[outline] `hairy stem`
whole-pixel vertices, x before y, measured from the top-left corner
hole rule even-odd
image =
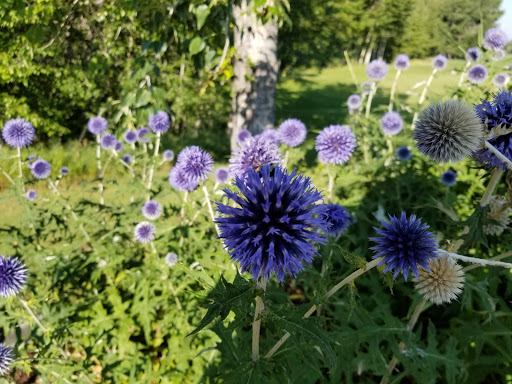
[[[432,82],[438,70],[434,68],[431,74],[426,83],[419,100],[418,105],[421,106],[425,100],[426,98],[427,93]]]
[[[218,227],[216,223],[215,222],[215,216],[211,203],[209,196],[209,194],[205,184],[204,182],[202,188],[205,196],[205,200],[207,204],[208,208],[212,221],[214,224],[217,233],[220,237],[220,232]]]
[[[512,263],[507,263],[499,261],[486,259],[475,258],[448,252],[444,250],[438,249],[438,253],[441,253],[451,258],[475,264],[479,264],[483,266],[486,265],[491,266],[502,267],[512,269]]]
[[[330,168],[329,166],[328,175],[328,197],[330,201],[332,198],[333,189],[334,183],[334,177],[331,166]]]
[[[487,141],[485,141],[485,147],[503,162],[504,162],[509,170],[512,170],[512,161],[511,161],[506,157],[497,149],[491,144]]]
[[[264,304],[262,299],[259,295],[256,299],[256,303],[253,323],[252,326],[253,331],[252,340],[252,359],[254,362],[258,361],[260,356],[259,353],[259,341],[260,335],[261,321],[260,314],[264,308]],[[266,279],[261,276],[257,285],[265,292],[266,288]]]
[[[369,119],[371,107],[373,97],[376,92],[377,88],[376,82],[372,82],[370,92],[368,96],[366,108],[365,117]]]
[[[491,178],[487,187],[481,199],[480,206],[484,207],[488,205],[491,199],[496,186],[498,183],[504,171],[500,168],[495,168],[493,171]]]

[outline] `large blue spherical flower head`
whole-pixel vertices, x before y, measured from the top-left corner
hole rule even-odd
[[[101,147],[106,150],[111,150],[115,149],[116,144],[117,140],[113,134],[108,133],[101,136],[100,143]]]
[[[486,49],[494,51],[498,51],[503,49],[506,44],[508,40],[506,35],[504,31],[498,28],[492,28],[487,30],[484,37],[483,44]]]
[[[319,161],[324,164],[342,164],[348,161],[352,155],[356,147],[356,139],[354,134],[349,127],[341,125],[332,125],[323,129],[321,133],[317,136],[315,147],[318,153]]]
[[[412,151],[406,146],[401,146],[403,147],[399,147],[397,151],[397,155],[398,159],[402,161],[406,161],[410,159],[412,156]]]
[[[136,131],[134,130],[128,130],[124,132],[123,137],[124,141],[128,144],[133,144],[137,141],[138,137],[138,135]]]
[[[138,141],[142,143],[146,143],[149,142],[149,138],[147,136],[150,132],[150,130],[146,127],[142,127],[137,130],[138,140]]]
[[[500,124],[504,128],[509,128],[512,124],[512,95],[509,91],[502,90],[496,94],[491,101],[481,100],[481,104],[475,106],[476,112],[482,124],[486,124],[489,131]],[[506,157],[512,161],[512,133],[491,138],[488,142],[496,148]],[[475,153],[474,157],[480,162],[490,167],[507,169],[507,165],[486,149],[480,149]]]
[[[163,160],[167,162],[170,162],[174,160],[174,152],[171,150],[164,150],[162,156],[163,156]]]
[[[263,166],[269,164],[279,164],[282,160],[282,155],[277,145],[273,142],[268,140],[261,136],[257,137],[249,138],[234,152],[232,157],[230,160],[229,171],[232,176],[244,177],[247,171],[251,169],[258,169]]]
[[[142,208],[142,213],[144,217],[150,220],[155,220],[159,218],[162,214],[163,210],[162,211],[162,206],[157,201],[151,200],[145,203]]]
[[[453,186],[456,182],[457,175],[456,172],[452,171],[453,170],[448,170],[441,175],[441,181],[444,185],[449,186]]]
[[[381,127],[385,134],[393,136],[401,132],[403,127],[403,121],[400,115],[395,111],[385,113],[381,119]]]
[[[135,226],[134,232],[134,236],[137,242],[142,243],[148,243],[154,240],[156,233],[156,229],[154,225],[152,223],[148,222],[141,222]]]
[[[240,144],[244,142],[244,141],[252,136],[251,132],[245,129],[241,129],[243,130],[240,130],[237,136],[238,142]]]
[[[307,129],[305,124],[301,121],[297,119],[291,119],[283,120],[278,129],[279,136],[282,143],[290,147],[296,147],[303,143],[306,138],[307,133]]]
[[[177,190],[186,192],[190,192],[194,190],[199,186],[199,182],[192,180],[188,177],[187,172],[180,166],[175,166],[170,170],[169,177],[169,182],[172,187]]]
[[[481,65],[477,65],[473,66],[469,69],[467,74],[469,82],[473,84],[479,84],[483,82],[487,77],[488,73],[485,67]]]
[[[31,123],[21,118],[18,118],[9,120],[5,123],[2,130],[2,134],[3,138],[8,145],[15,148],[19,148],[26,147],[31,144],[35,136],[35,129]]]
[[[261,138],[271,142],[279,146],[281,142],[280,140],[280,136],[277,130],[273,129],[266,129],[260,134],[255,136],[256,140],[257,139]]]
[[[432,62],[432,64],[433,68],[437,70],[441,70],[445,69],[448,61],[447,57],[441,54],[440,54],[436,56],[435,56]]]
[[[482,54],[482,53],[478,47],[470,47],[472,48],[468,48],[466,52],[466,60],[472,62],[477,62],[480,58]]]
[[[234,183],[240,192],[234,192],[228,189],[224,190],[225,194],[240,206],[235,208],[217,202],[217,211],[224,216],[216,220],[220,230],[220,236],[232,259],[240,263],[242,271],[249,271],[256,280],[260,276],[267,278],[273,274],[282,282],[286,274],[295,275],[304,268],[303,263],[309,265],[318,253],[314,245],[325,243],[325,236],[320,233],[328,230],[329,225],[324,218],[326,210],[325,204],[316,204],[323,196],[311,183],[310,179],[294,172],[290,174],[280,166],[274,168],[269,165],[264,165],[259,172],[250,169],[244,178],[237,177]]]
[[[25,285],[27,277],[27,270],[24,264],[15,257],[8,256],[6,259],[3,255],[0,255],[0,297],[6,297],[18,294]]]
[[[385,264],[386,266],[383,272],[394,271],[394,278],[396,278],[401,271],[406,281],[410,268],[417,279],[418,275],[418,265],[429,271],[428,261],[433,258],[437,257],[437,245],[433,234],[428,231],[429,226],[423,223],[412,214],[408,219],[404,211],[399,218],[389,215],[390,223],[382,222],[384,229],[374,228],[380,236],[369,238],[378,245],[371,248],[375,253],[373,258],[384,257],[379,266]]]
[[[90,119],[89,120],[87,124],[88,129],[92,134],[97,135],[101,134],[102,133],[107,130],[108,126],[108,123],[106,119],[100,116],[97,116]]]
[[[14,354],[11,348],[2,343],[0,343],[0,375],[5,375],[9,372],[10,366],[14,360]]]
[[[350,213],[343,207],[337,204],[331,203],[325,205],[327,209],[324,215],[324,219],[329,223],[330,223],[330,227],[326,230],[326,234],[330,236],[337,236],[343,233],[348,227],[350,223]]]
[[[190,146],[183,149],[178,156],[177,161],[177,165],[183,169],[187,177],[192,181],[198,183],[202,181],[205,181],[212,172],[214,167],[214,162],[211,155],[197,146]]]
[[[131,164],[133,161],[133,157],[129,154],[123,154],[121,158],[123,162],[125,162],[127,164]]]
[[[362,100],[360,96],[361,95],[355,94],[348,96],[347,102],[349,110],[356,110],[360,108],[362,104]]]
[[[493,78],[493,83],[495,86],[500,88],[505,86],[508,81],[508,74],[504,73],[499,73],[501,74],[496,74]]]
[[[396,57],[395,62],[395,68],[398,70],[405,70],[409,68],[410,60],[409,56],[404,54],[400,54]]]
[[[227,183],[230,179],[230,174],[228,169],[226,168],[219,168],[216,172],[215,174],[215,178],[217,183],[222,184]]]
[[[367,67],[366,70],[367,75],[374,81],[379,81],[383,79],[387,74],[389,69],[387,63],[380,59],[377,59],[370,62]]]
[[[50,163],[45,160],[41,159],[39,159],[32,163],[31,172],[36,179],[46,179],[51,173],[51,167]]]
[[[151,130],[155,133],[163,133],[167,132],[170,127],[170,122],[169,115],[165,112],[160,110],[149,118],[148,124]]]

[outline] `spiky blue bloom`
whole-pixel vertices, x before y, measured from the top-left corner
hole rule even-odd
[[[481,104],[475,106],[476,112],[482,124],[487,124],[487,129],[489,130],[500,125],[504,128],[509,128],[512,124],[512,94],[506,90],[502,90],[497,93],[490,102],[485,100],[481,100]],[[505,134],[493,138],[487,141],[496,148],[505,156],[512,161],[512,134]],[[473,155],[478,161],[489,166],[489,167],[507,169],[506,165],[492,153],[486,149],[480,149]]]
[[[214,167],[214,162],[212,156],[207,152],[197,146],[190,146],[183,149],[179,154],[177,158],[177,166],[181,167],[185,173],[186,177],[190,179],[193,182],[198,182],[205,181],[212,172]]]
[[[244,141],[252,136],[251,132],[245,129],[241,129],[243,130],[240,130],[237,136],[238,142],[240,144],[244,142]]]
[[[293,118],[284,120],[279,126],[278,131],[279,136],[282,143],[290,147],[296,147],[303,143],[306,138],[307,133],[307,129],[305,124],[301,121]]]
[[[410,149],[406,146],[401,146],[403,147],[399,147],[397,151],[397,155],[398,159],[402,161],[406,161],[408,160],[412,157],[412,153]]]
[[[190,192],[194,190],[199,186],[199,182],[191,180],[187,175],[187,173],[182,167],[177,165],[173,167],[170,171],[169,176],[169,182],[171,186],[175,189],[182,191]]]
[[[499,73],[501,74],[496,74],[493,78],[493,83],[495,86],[500,88],[505,86],[508,80],[508,74],[504,73]]]
[[[397,70],[402,70],[400,71],[406,70],[409,68],[410,60],[409,56],[405,54],[399,54],[396,58],[394,63]]]
[[[258,169],[263,166],[269,164],[279,164],[282,160],[282,155],[278,147],[274,142],[270,141],[263,137],[256,137],[247,139],[235,152],[230,160],[229,171],[232,176],[243,177],[249,169]]]
[[[343,207],[337,204],[331,203],[325,205],[327,209],[324,215],[324,219],[331,224],[327,231],[326,229],[326,234],[330,236],[337,236],[343,233],[348,227],[350,223],[350,213]]]
[[[441,54],[435,56],[432,62],[433,69],[434,68],[438,70],[442,70],[445,69],[448,61],[447,57]]]
[[[142,127],[137,130],[138,140],[138,141],[142,143],[146,143],[149,142],[149,138],[147,136],[150,132],[150,130],[146,127]]]
[[[216,220],[220,230],[220,236],[232,259],[240,263],[242,271],[249,271],[256,280],[260,276],[267,279],[273,274],[282,282],[286,274],[295,275],[304,268],[303,263],[309,266],[313,259],[318,253],[314,245],[325,243],[325,236],[320,233],[330,228],[324,217],[326,210],[325,204],[314,204],[322,199],[322,194],[314,187],[309,179],[294,171],[290,174],[280,166],[273,168],[269,165],[264,165],[259,172],[250,169],[245,177],[236,177],[234,184],[240,192],[234,192],[228,189],[223,190],[227,196],[240,206],[236,208],[217,202],[217,211],[224,216]]]
[[[14,354],[11,348],[2,343],[0,343],[0,375],[5,375],[9,372],[10,366],[14,360]]]
[[[31,168],[31,174],[38,179],[44,179],[48,177],[51,173],[51,167],[50,163],[43,159],[39,159],[35,161],[34,161]]]
[[[484,47],[489,50],[496,51],[502,50],[506,44],[508,40],[506,35],[504,31],[498,28],[492,28],[487,30],[484,37],[483,44]]]
[[[349,96],[347,100],[347,103],[349,110],[356,110],[360,108],[362,104],[362,100],[359,94],[353,94]]]
[[[361,91],[362,95],[367,96],[371,91],[372,83],[370,82],[363,82],[361,85]]]
[[[156,233],[156,228],[152,223],[144,221],[136,225],[134,231],[134,236],[136,240],[140,243],[148,243],[154,240]]]
[[[35,130],[32,124],[24,119],[20,118],[8,120],[4,125],[2,131],[2,136],[5,142],[10,146],[14,148],[19,148],[26,147],[31,144],[35,136]]]
[[[133,157],[129,154],[125,154],[121,156],[122,161],[123,161],[127,164],[131,164],[133,161]]]
[[[266,129],[260,134],[255,136],[255,138],[262,138],[275,144],[278,146],[280,145],[280,136],[277,130],[273,129]]]
[[[403,127],[403,121],[400,115],[396,112],[392,111],[393,112],[388,112],[383,115],[381,119],[381,127],[385,134],[393,136],[401,132]]]
[[[107,130],[108,126],[108,123],[106,119],[100,116],[97,116],[90,119],[89,120],[87,124],[88,129],[92,134],[97,135],[101,134],[102,133]]]
[[[27,270],[24,264],[16,257],[6,256],[0,255],[0,297],[6,297],[18,294],[25,285],[27,277]]]
[[[376,59],[372,61],[371,61],[366,68],[366,72],[367,74],[370,78],[371,79],[376,82],[381,80],[387,75],[389,68],[387,64],[387,63],[380,59]]]
[[[174,267],[178,261],[178,255],[175,253],[168,253],[165,257],[165,263],[170,267]]]
[[[317,137],[315,147],[318,153],[319,162],[326,164],[342,164],[348,161],[352,155],[356,147],[356,139],[354,134],[348,126],[338,125],[332,125],[323,129],[321,133]]]
[[[144,217],[150,220],[155,220],[159,218],[162,214],[163,210],[162,211],[162,206],[157,201],[151,200],[145,203],[142,208],[142,213]]]
[[[113,134],[108,133],[101,136],[100,143],[101,147],[106,150],[111,150],[115,149],[115,146],[117,142],[117,140]]]
[[[124,143],[118,140],[117,140],[114,147],[115,151],[118,152],[122,151],[124,148]]]
[[[124,132],[123,137],[124,141],[128,144],[133,144],[137,141],[138,137],[138,135],[136,131],[134,130],[128,130]]]
[[[216,172],[215,174],[215,178],[217,182],[217,183],[222,184],[226,183],[230,180],[230,176],[229,171],[227,168],[219,168]]]
[[[164,161],[169,162],[170,162],[174,160],[174,152],[171,150],[164,150],[162,156]]]
[[[466,59],[467,61],[476,62],[479,60],[482,54],[482,53],[478,47],[470,47],[472,48],[468,48],[466,52]]]
[[[449,186],[453,186],[456,182],[457,175],[456,172],[452,171],[453,170],[448,170],[441,175],[441,181],[444,185]]]
[[[477,65],[473,66],[469,69],[467,74],[469,82],[473,84],[479,84],[483,82],[487,77],[488,73],[485,67],[481,65]]]
[[[417,279],[418,275],[418,265],[428,270],[428,260],[437,257],[437,245],[433,234],[428,231],[429,226],[423,223],[412,214],[408,219],[405,212],[402,212],[400,218],[389,215],[390,223],[382,221],[383,229],[373,228],[382,236],[369,238],[378,245],[371,248],[375,253],[373,258],[384,257],[379,266],[385,264],[386,266],[383,272],[394,271],[393,277],[396,278],[401,271],[406,281],[410,268]]]
[[[170,127],[170,122],[169,115],[165,112],[160,110],[149,118],[148,124],[151,130],[155,133],[163,133],[167,132]]]
[[[66,176],[69,174],[69,170],[68,167],[64,166],[59,169],[59,174],[62,176]]]
[[[38,194],[35,190],[31,189],[28,189],[26,193],[26,198],[30,201],[34,201],[38,198]]]

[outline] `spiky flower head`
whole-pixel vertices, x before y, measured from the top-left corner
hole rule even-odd
[[[484,37],[483,44],[484,47],[489,50],[496,51],[502,50],[506,44],[508,40],[506,35],[504,31],[498,28],[492,28],[487,30]]]
[[[138,135],[136,131],[134,130],[128,130],[124,132],[123,137],[124,141],[128,144],[133,144],[137,141],[138,137]]]
[[[151,200],[145,203],[142,208],[142,213],[144,217],[150,220],[155,220],[159,218],[162,214],[163,210],[162,211],[162,206],[157,201]]]
[[[280,125],[278,129],[279,136],[282,143],[290,147],[296,147],[303,143],[306,138],[307,130],[305,125],[301,120],[291,118],[283,121]]]
[[[90,132],[95,135],[98,135],[102,133],[107,130],[108,126],[108,123],[106,119],[100,116],[95,116],[97,117],[93,117],[88,121],[87,125],[89,132]]]
[[[149,142],[149,138],[147,136],[150,132],[150,130],[146,127],[142,127],[137,130],[138,140],[138,141],[142,143],[146,143]]]
[[[178,255],[175,253],[168,253],[165,257],[165,263],[170,267],[174,267],[178,261]]]
[[[493,196],[489,204],[489,210],[486,216],[490,219],[498,223],[487,224],[483,226],[483,230],[484,234],[489,235],[498,235],[502,233],[507,228],[510,223],[510,214],[512,210],[507,202],[503,197],[499,196]]]
[[[268,140],[261,136],[247,139],[233,154],[232,158],[230,160],[229,171],[232,176],[243,177],[249,169],[258,169],[263,166],[269,164],[279,164],[282,160],[282,155],[277,145],[273,142]]]
[[[199,182],[191,180],[188,176],[186,171],[180,166],[175,166],[170,170],[169,177],[169,182],[172,187],[177,190],[182,191],[190,192],[194,190],[199,186]]]
[[[319,161],[324,164],[342,164],[348,161],[352,155],[356,147],[356,139],[354,134],[348,126],[340,125],[332,125],[323,129],[316,139],[315,149],[317,149]]]
[[[403,121],[399,113],[392,111],[393,112],[388,112],[383,115],[381,119],[381,127],[385,134],[392,136],[396,135],[402,131],[403,125]]]
[[[31,174],[38,179],[46,179],[51,173],[51,167],[50,163],[45,160],[41,159],[37,159],[39,160],[34,161],[31,168]]]
[[[453,300],[457,299],[457,297],[462,291],[464,280],[464,273],[461,266],[454,262],[451,258],[443,257],[429,260],[427,269],[420,267],[418,272],[418,276],[415,280],[415,287],[426,299],[438,305],[451,302]]]
[[[403,147],[399,147],[397,151],[397,155],[398,159],[402,161],[406,161],[410,159],[412,156],[412,151],[406,146],[401,146]]]
[[[241,129],[243,130],[240,130],[237,136],[238,142],[240,144],[244,142],[247,139],[252,136],[251,132],[245,129]]]
[[[483,82],[488,76],[488,73],[485,67],[481,65],[474,65],[468,70],[467,75],[469,81],[473,84],[479,84]]]
[[[15,257],[14,258],[10,256],[6,257],[0,254],[0,297],[6,297],[18,294],[22,290],[26,283],[27,275],[27,270],[24,264]]]
[[[227,168],[220,168],[216,171],[215,175],[215,178],[217,183],[222,184],[226,183],[230,180],[230,176],[229,171]]]
[[[10,146],[14,148],[19,148],[26,147],[31,144],[35,136],[35,130],[32,124],[24,119],[20,118],[8,120],[4,125],[2,131],[2,136],[5,142]]]
[[[259,172],[249,168],[246,177],[236,177],[234,184],[239,189],[238,193],[224,188],[224,193],[240,206],[236,208],[217,202],[217,211],[224,216],[216,220],[220,230],[220,236],[232,259],[240,263],[242,271],[249,271],[256,280],[260,276],[267,278],[273,273],[279,281],[283,281],[285,274],[295,275],[304,268],[303,263],[309,265],[318,253],[314,245],[325,243],[325,237],[319,232],[325,232],[330,226],[324,218],[326,209],[324,204],[314,204],[322,199],[322,194],[312,185],[310,180],[295,172],[289,173],[280,166],[273,168],[269,165],[264,165]]]
[[[29,189],[28,191],[27,189],[26,196],[27,200],[31,201],[35,201],[38,197],[38,193],[34,190],[33,189]]]
[[[102,135],[100,140],[100,144],[103,149],[108,150],[114,150],[117,142],[117,140],[113,134],[107,133],[103,135]]]
[[[0,375],[6,375],[9,371],[11,365],[14,360],[14,354],[11,348],[2,343],[0,343]]]
[[[327,236],[337,236],[343,233],[348,227],[350,223],[350,213],[343,207],[337,204],[331,203],[325,205],[327,209],[324,215],[324,218],[330,225],[326,232]]]
[[[363,82],[361,85],[361,91],[362,95],[366,96],[370,94],[372,86],[372,83],[370,82]]]
[[[383,229],[373,228],[382,236],[369,238],[378,245],[371,248],[375,253],[373,258],[384,257],[379,265],[386,265],[383,272],[394,271],[393,277],[396,278],[401,271],[406,281],[410,268],[416,277],[418,277],[418,266],[428,269],[428,260],[436,257],[437,244],[432,233],[428,231],[429,226],[423,223],[413,215],[407,218],[406,213],[402,212],[400,218],[389,215],[390,223],[382,221]]]
[[[493,83],[496,87],[501,88],[505,86],[507,84],[508,80],[508,75],[505,73],[499,73],[501,74],[496,74],[493,78]]]
[[[432,65],[434,69],[441,70],[445,69],[448,61],[447,57],[441,54],[435,56],[432,62]]]
[[[478,47],[470,47],[472,48],[468,48],[466,52],[466,60],[472,62],[477,62],[480,58],[482,54],[482,53]]]
[[[62,176],[66,176],[69,174],[69,170],[68,167],[64,166],[59,169],[59,174]]]
[[[174,152],[171,150],[167,149],[166,151],[165,149],[162,155],[163,156],[163,160],[167,162],[170,162],[174,160]]]
[[[264,139],[273,143],[278,146],[279,146],[281,142],[280,140],[280,136],[277,130],[273,129],[266,129],[260,134],[255,136],[255,138],[260,139],[258,138]]]
[[[456,171],[448,170],[441,175],[441,182],[445,185],[450,187],[451,186],[455,185],[457,177]]]
[[[186,177],[190,179],[193,182],[198,182],[205,181],[212,172],[214,167],[214,162],[211,155],[197,146],[190,146],[183,149],[179,154],[177,158],[177,166],[181,167],[185,173]]]
[[[387,75],[389,68],[387,64],[387,63],[380,59],[375,59],[368,64],[366,68],[366,72],[370,79],[371,79],[376,82],[381,80]]]
[[[470,156],[480,147],[483,135],[482,124],[473,110],[467,105],[459,101],[454,100],[450,100],[443,103],[431,104],[428,108],[424,109],[417,120],[413,134],[417,147],[421,153],[429,157],[434,161],[443,163],[460,161],[465,157]]]
[[[362,100],[360,95],[356,94],[353,94],[348,97],[347,102],[349,110],[356,110],[360,108],[362,104]]]
[[[136,225],[134,231],[134,236],[136,240],[140,243],[148,243],[154,240],[156,233],[156,228],[152,223],[144,221]]]
[[[395,62],[395,68],[402,71],[408,69],[410,63],[410,59],[408,55],[402,54],[400,54],[396,57]]]
[[[127,164],[131,164],[133,161],[133,157],[129,154],[125,154],[121,156],[122,161],[123,161]]]
[[[502,128],[509,128],[512,124],[512,94],[505,90],[501,90],[495,95],[491,101],[481,100],[481,104],[474,106],[481,123],[486,125],[488,131],[501,125]],[[506,157],[512,161],[512,134],[505,134],[487,140],[491,144]],[[508,166],[492,153],[486,149],[480,149],[475,154],[475,158],[481,163],[494,168],[501,168],[505,171]]]
[[[165,112],[160,110],[149,118],[148,124],[151,130],[155,133],[163,133],[167,132],[170,127],[170,122],[169,115]]]

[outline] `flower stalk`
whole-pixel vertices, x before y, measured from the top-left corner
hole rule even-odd
[[[396,73],[396,75],[394,81],[392,85],[390,96],[390,100],[388,108],[388,110],[390,113],[393,109],[394,100],[395,96],[396,89],[399,77],[400,77],[402,71],[400,70],[399,69]]]
[[[259,346],[261,323],[261,313],[264,308],[264,304],[260,295],[256,299],[256,303],[253,323],[252,326],[253,330],[252,341],[252,358],[253,362],[258,361],[260,356],[259,353]],[[257,286],[263,290],[264,294],[266,290],[266,279],[260,276]]]
[[[98,176],[98,187],[100,195],[99,202],[100,205],[104,205],[104,189],[102,180],[103,178],[102,172],[101,155],[101,143],[100,134],[96,135],[97,142],[96,151],[97,166]]]

